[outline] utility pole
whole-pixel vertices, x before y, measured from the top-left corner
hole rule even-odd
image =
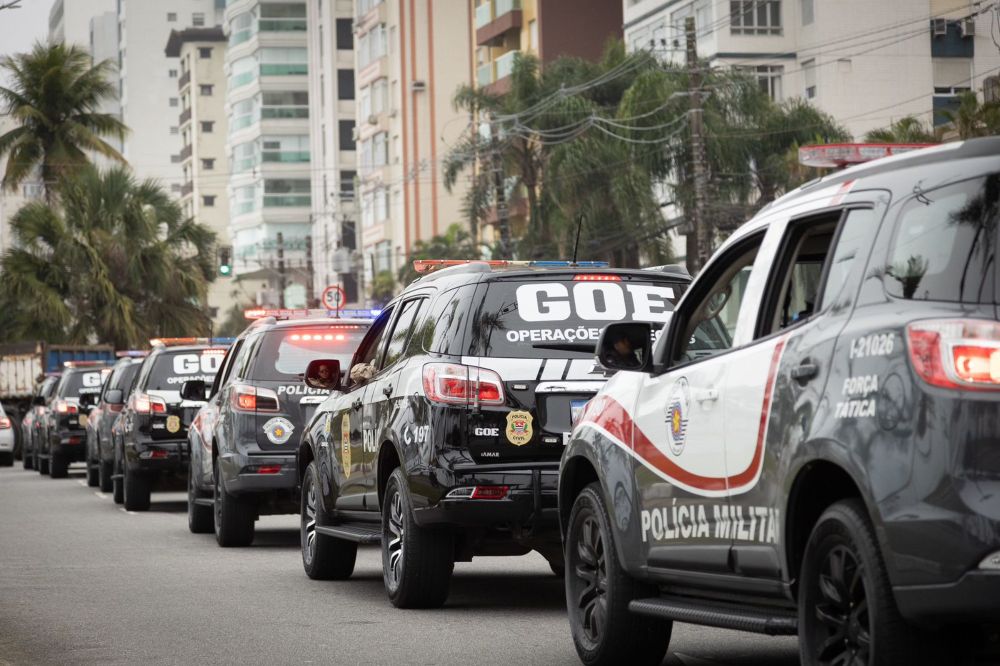
[[[307,235],[305,239],[306,255],[307,285],[307,299],[308,307],[313,307],[315,295],[313,253],[312,235]]]
[[[276,236],[277,245],[278,273],[278,292],[279,308],[284,309],[285,305],[286,273],[284,257],[284,247],[283,232],[278,232]]]
[[[508,211],[506,200],[505,185],[505,177],[498,137],[498,124],[494,114],[490,115],[490,137],[491,155],[498,223],[500,235],[500,250],[502,259],[512,259],[510,248],[511,240]]]
[[[697,55],[695,21],[694,17],[686,17],[685,22],[686,50],[686,60],[689,76],[689,90],[690,106],[689,119],[693,185],[694,189],[694,205],[692,218],[690,222],[690,232],[686,238],[687,265],[689,272],[693,275],[706,263],[711,246],[712,230],[706,218],[707,178],[705,146],[703,132],[703,107],[702,92],[703,74]]]

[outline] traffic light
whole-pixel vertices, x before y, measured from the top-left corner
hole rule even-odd
[[[232,275],[232,246],[220,246],[217,251],[218,259],[218,271],[220,276],[228,277]]]

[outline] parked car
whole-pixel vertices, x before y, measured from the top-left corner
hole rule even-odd
[[[53,478],[66,478],[71,463],[85,460],[85,447],[87,412],[99,393],[103,380],[102,370],[107,366],[103,361],[67,361],[56,387],[41,416],[43,434],[34,442],[39,463],[39,471]]]
[[[15,429],[12,419],[6,415],[0,403],[0,466],[12,466],[14,461],[15,433]]]
[[[23,448],[22,455],[23,468],[27,470],[39,469],[39,462],[35,443],[41,436],[45,407],[56,387],[59,379],[59,374],[50,374],[36,387],[30,402],[30,408],[26,411],[21,423]]]
[[[108,370],[109,374],[103,385],[98,401],[94,409],[90,412],[86,429],[87,435],[87,459],[88,467],[87,480],[89,486],[98,486],[102,492],[111,492],[113,488],[112,472],[114,457],[111,435],[112,428],[120,416],[132,385],[148,351],[134,351],[118,352],[119,360]]]

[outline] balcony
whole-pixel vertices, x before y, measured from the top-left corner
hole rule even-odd
[[[477,46],[495,45],[508,31],[521,29],[523,20],[520,0],[491,0],[480,5],[476,9],[475,21]]]
[[[183,147],[182,148],[179,154],[181,161],[184,161],[188,159],[192,156],[192,144],[188,144]]]
[[[520,51],[515,49],[507,52],[500,56],[493,61],[479,66],[476,73],[476,80],[477,86],[493,94],[504,94],[510,89],[510,80],[516,56]]]
[[[191,73],[189,69],[181,74],[181,75],[178,81],[178,89],[180,90],[187,86],[190,82],[191,78]]]
[[[180,193],[181,197],[189,196],[193,191],[193,181],[188,181],[181,186]]]
[[[191,120],[192,115],[192,111],[191,106],[180,113],[179,118],[179,124],[182,126]]]

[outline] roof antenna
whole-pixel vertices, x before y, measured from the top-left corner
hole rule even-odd
[[[583,218],[581,214],[578,218],[578,224],[577,228],[573,254],[572,263],[575,266],[577,263],[578,250]]]

